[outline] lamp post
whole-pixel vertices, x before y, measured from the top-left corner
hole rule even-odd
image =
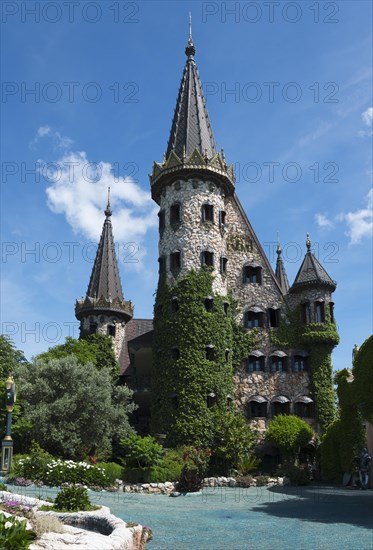
[[[12,462],[13,450],[13,441],[11,435],[12,413],[16,399],[16,387],[15,382],[11,374],[5,382],[5,393],[6,415],[6,432],[1,445],[1,469],[2,473],[6,473],[10,471],[11,466]]]

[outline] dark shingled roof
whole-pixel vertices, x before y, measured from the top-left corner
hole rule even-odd
[[[126,336],[121,355],[119,360],[121,373],[126,375],[131,373],[128,370],[130,363],[129,349],[132,345],[136,348],[152,348],[153,330],[153,320],[149,319],[131,319],[126,325]]]
[[[331,278],[313,254],[311,250],[311,242],[307,235],[307,253],[292,285],[291,290],[297,290],[307,286],[324,286],[329,287],[333,292],[336,288],[336,282],[331,279]]]
[[[289,290],[289,284],[281,254],[282,252],[280,245],[281,244],[278,244],[277,249],[277,261],[276,266],[275,275],[282,290],[284,294],[287,294]]]
[[[216,153],[216,148],[213,133],[205,103],[204,97],[196,63],[194,59],[195,49],[190,35],[187,47],[185,51],[188,57],[181,82],[167,149],[167,159],[173,150],[181,160],[184,154],[189,157],[196,148],[203,156],[207,153],[208,158],[212,158]]]
[[[120,278],[116,255],[113,235],[112,231],[110,202],[108,199],[108,204],[105,212],[106,218],[104,223],[100,240],[86,295],[91,298],[95,297],[98,299],[102,296],[107,299],[111,298],[113,300],[117,297],[120,301],[124,300],[122,291]]]

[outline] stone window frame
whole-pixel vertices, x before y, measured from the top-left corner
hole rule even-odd
[[[181,224],[182,216],[182,207],[180,202],[177,201],[172,204],[171,205],[169,211],[170,221],[170,225],[174,227],[179,225]]]
[[[201,263],[202,267],[206,266],[207,267],[214,267],[214,253],[212,250],[208,249],[204,249],[201,253]]]
[[[178,249],[170,253],[170,268],[171,272],[178,272],[181,270],[182,266],[182,252]]]
[[[256,262],[247,262],[242,269],[242,280],[243,284],[253,284],[262,285],[263,279],[263,269],[261,265]]]
[[[203,223],[207,223],[212,224],[214,223],[214,205],[210,203],[203,203],[201,207],[201,219]]]

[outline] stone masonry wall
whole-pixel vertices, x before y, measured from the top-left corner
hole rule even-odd
[[[106,335],[108,334],[108,325],[115,325],[115,337],[112,337],[112,341],[114,353],[117,360],[119,359],[122,349],[125,344],[125,323],[122,321],[118,321],[115,316],[109,316],[102,314],[98,315],[91,315],[81,320],[81,326],[82,330],[89,332],[90,327],[90,323],[95,323],[97,326],[97,332]]]

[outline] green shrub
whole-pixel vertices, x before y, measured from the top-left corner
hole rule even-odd
[[[125,465],[131,468],[146,468],[154,466],[158,464],[164,453],[163,447],[151,436],[142,437],[137,435],[131,435],[121,440],[121,445],[122,447]]]
[[[289,463],[297,459],[300,449],[308,444],[314,435],[312,428],[304,420],[292,415],[278,415],[270,421],[266,435],[266,440],[272,442],[279,447],[285,462]]]
[[[203,479],[207,471],[211,453],[210,449],[201,449],[194,447],[185,447],[183,458],[184,463],[182,469],[178,482],[178,489],[182,492],[195,492],[201,490]]]
[[[54,506],[56,510],[72,512],[79,511],[84,511],[94,509],[89,499],[87,490],[85,488],[72,486],[62,489],[55,499]]]
[[[310,483],[311,479],[311,473],[309,469],[305,467],[300,467],[294,465],[286,467],[286,475],[290,480],[291,485],[306,485]]]
[[[117,463],[111,462],[107,463],[103,462],[101,463],[97,463],[96,466],[101,469],[104,473],[107,479],[109,480],[110,484],[114,485],[117,479],[122,479],[123,477],[123,467]]]
[[[53,460],[53,456],[40,447],[38,443],[33,442],[31,448],[30,454],[26,456],[18,455],[14,463],[12,470],[12,474],[16,477],[23,477],[35,481],[42,481],[45,477],[47,470],[47,466],[50,461]]]
[[[0,491],[9,491],[9,490],[6,484],[1,482],[0,483]]]
[[[31,531],[26,529],[27,524],[27,520],[19,520],[15,517],[7,517],[3,514],[0,514],[0,543],[2,549],[11,550],[27,549],[32,541],[35,537],[35,534]]]
[[[245,476],[250,472],[257,470],[260,464],[261,464],[261,460],[253,454],[250,454],[240,460],[237,470],[243,476]]]

